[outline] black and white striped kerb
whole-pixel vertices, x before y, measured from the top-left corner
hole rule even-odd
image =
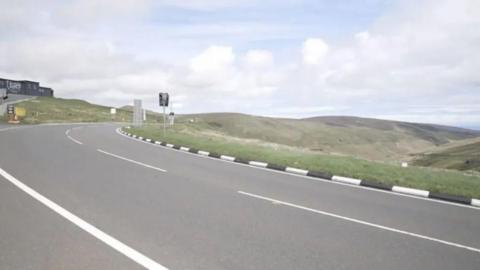
[[[425,190],[417,189],[406,187],[390,185],[370,180],[365,180],[347,177],[333,175],[327,172],[313,171],[274,164],[257,161],[250,161],[243,159],[212,152],[204,151],[184,146],[170,144],[165,142],[161,142],[150,139],[137,136],[137,135],[126,132],[120,129],[121,133],[127,136],[150,143],[159,145],[182,151],[188,152],[213,158],[221,159],[227,161],[245,164],[294,174],[323,179],[346,184],[361,186],[415,196],[427,198],[480,207],[480,199],[469,198],[462,196],[432,192]]]

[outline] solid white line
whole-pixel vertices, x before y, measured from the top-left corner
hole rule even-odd
[[[83,143],[75,139],[69,135],[70,131],[70,129],[68,129],[65,133],[65,134],[67,137],[68,138],[74,142],[80,145],[84,144]]]
[[[263,200],[272,202],[278,205],[283,205],[323,215],[356,223],[372,227],[379,229],[397,233],[427,240],[451,246],[468,250],[475,252],[480,253],[480,249],[451,242],[431,237],[405,231],[389,227],[368,222],[357,219],[347,217],[336,214],[307,207],[283,201],[278,200],[271,198],[250,193],[241,191],[238,191],[238,193],[244,195]]]
[[[290,167],[286,167],[285,171],[288,172],[296,174],[305,175],[309,174],[308,173],[308,171],[306,170],[295,168]]]
[[[393,192],[408,194],[427,198],[429,195],[429,191],[417,189],[404,187],[398,186],[393,186],[392,189]]]
[[[355,185],[360,185],[361,181],[360,179],[350,178],[349,177],[333,176],[332,179],[332,181],[340,182]]]
[[[233,163],[219,159],[213,158],[208,157],[209,152],[203,151],[199,151],[198,154],[187,152],[181,152],[181,153],[194,156],[198,158],[208,158],[217,162],[227,162],[234,165],[239,166],[243,166],[247,167],[266,171],[270,173],[278,174],[282,174],[301,178],[307,180],[312,181],[316,181],[328,184],[340,185],[345,187],[387,194],[393,196],[404,197],[428,202],[438,204],[442,204],[457,207],[465,208],[473,210],[480,211],[480,202],[478,207],[471,205],[461,204],[452,202],[421,197],[407,194],[397,193],[387,190],[383,190],[364,186],[348,184],[347,183],[337,182],[326,179],[289,173],[284,171],[273,170],[266,168],[267,164],[262,162],[254,161],[250,161],[249,164],[237,163]],[[124,136],[129,139],[138,142],[142,143],[147,144],[147,142],[136,140],[135,139],[121,134],[119,131],[120,127],[116,129],[118,135]],[[165,150],[175,150],[173,149],[165,148],[159,145],[152,145],[156,147],[160,147]]]
[[[163,172],[167,172],[166,170],[150,165],[140,162],[123,157],[115,154],[110,153],[100,149],[97,149],[97,151],[110,156],[127,161],[128,161],[135,164],[143,166],[149,168],[159,171]]]
[[[0,174],[6,179],[20,189],[41,203],[80,228],[119,252],[147,269],[162,270],[168,270],[168,269],[137,251],[104,232],[55,203],[21,182],[0,168]]]

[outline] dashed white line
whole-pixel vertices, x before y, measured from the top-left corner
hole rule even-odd
[[[364,221],[332,213],[311,208],[287,202],[271,198],[242,191],[238,191],[238,193],[244,195],[255,198],[271,202],[277,205],[283,205],[307,211],[331,217],[372,227],[379,229],[397,233],[427,240],[451,246],[468,250],[475,252],[480,253],[480,249],[468,246],[435,238],[423,235],[397,229]]]
[[[100,149],[97,149],[98,152],[114,157],[122,160],[126,161],[142,166],[159,171],[163,172],[167,172],[166,170],[150,165],[137,161],[120,156]]]
[[[61,216],[74,224],[83,230],[129,258],[145,268],[153,270],[169,270],[163,266],[123,243],[92,225],[44,196],[26,185],[2,169],[0,167],[0,175],[17,187],[35,199]]]
[[[68,138],[74,142],[80,145],[83,145],[83,143],[77,140],[69,135],[70,131],[70,129],[68,129],[65,133],[65,134],[67,137]]]

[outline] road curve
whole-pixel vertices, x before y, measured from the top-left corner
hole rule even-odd
[[[203,157],[133,140],[117,133],[114,125],[59,125],[30,127],[15,129],[0,127],[0,269],[302,269],[478,269],[480,262],[480,210],[472,208],[417,199],[306,178]]]

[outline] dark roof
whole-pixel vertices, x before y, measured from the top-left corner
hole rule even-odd
[[[28,82],[35,83],[39,83],[39,82],[27,80],[22,80],[19,82]]]

